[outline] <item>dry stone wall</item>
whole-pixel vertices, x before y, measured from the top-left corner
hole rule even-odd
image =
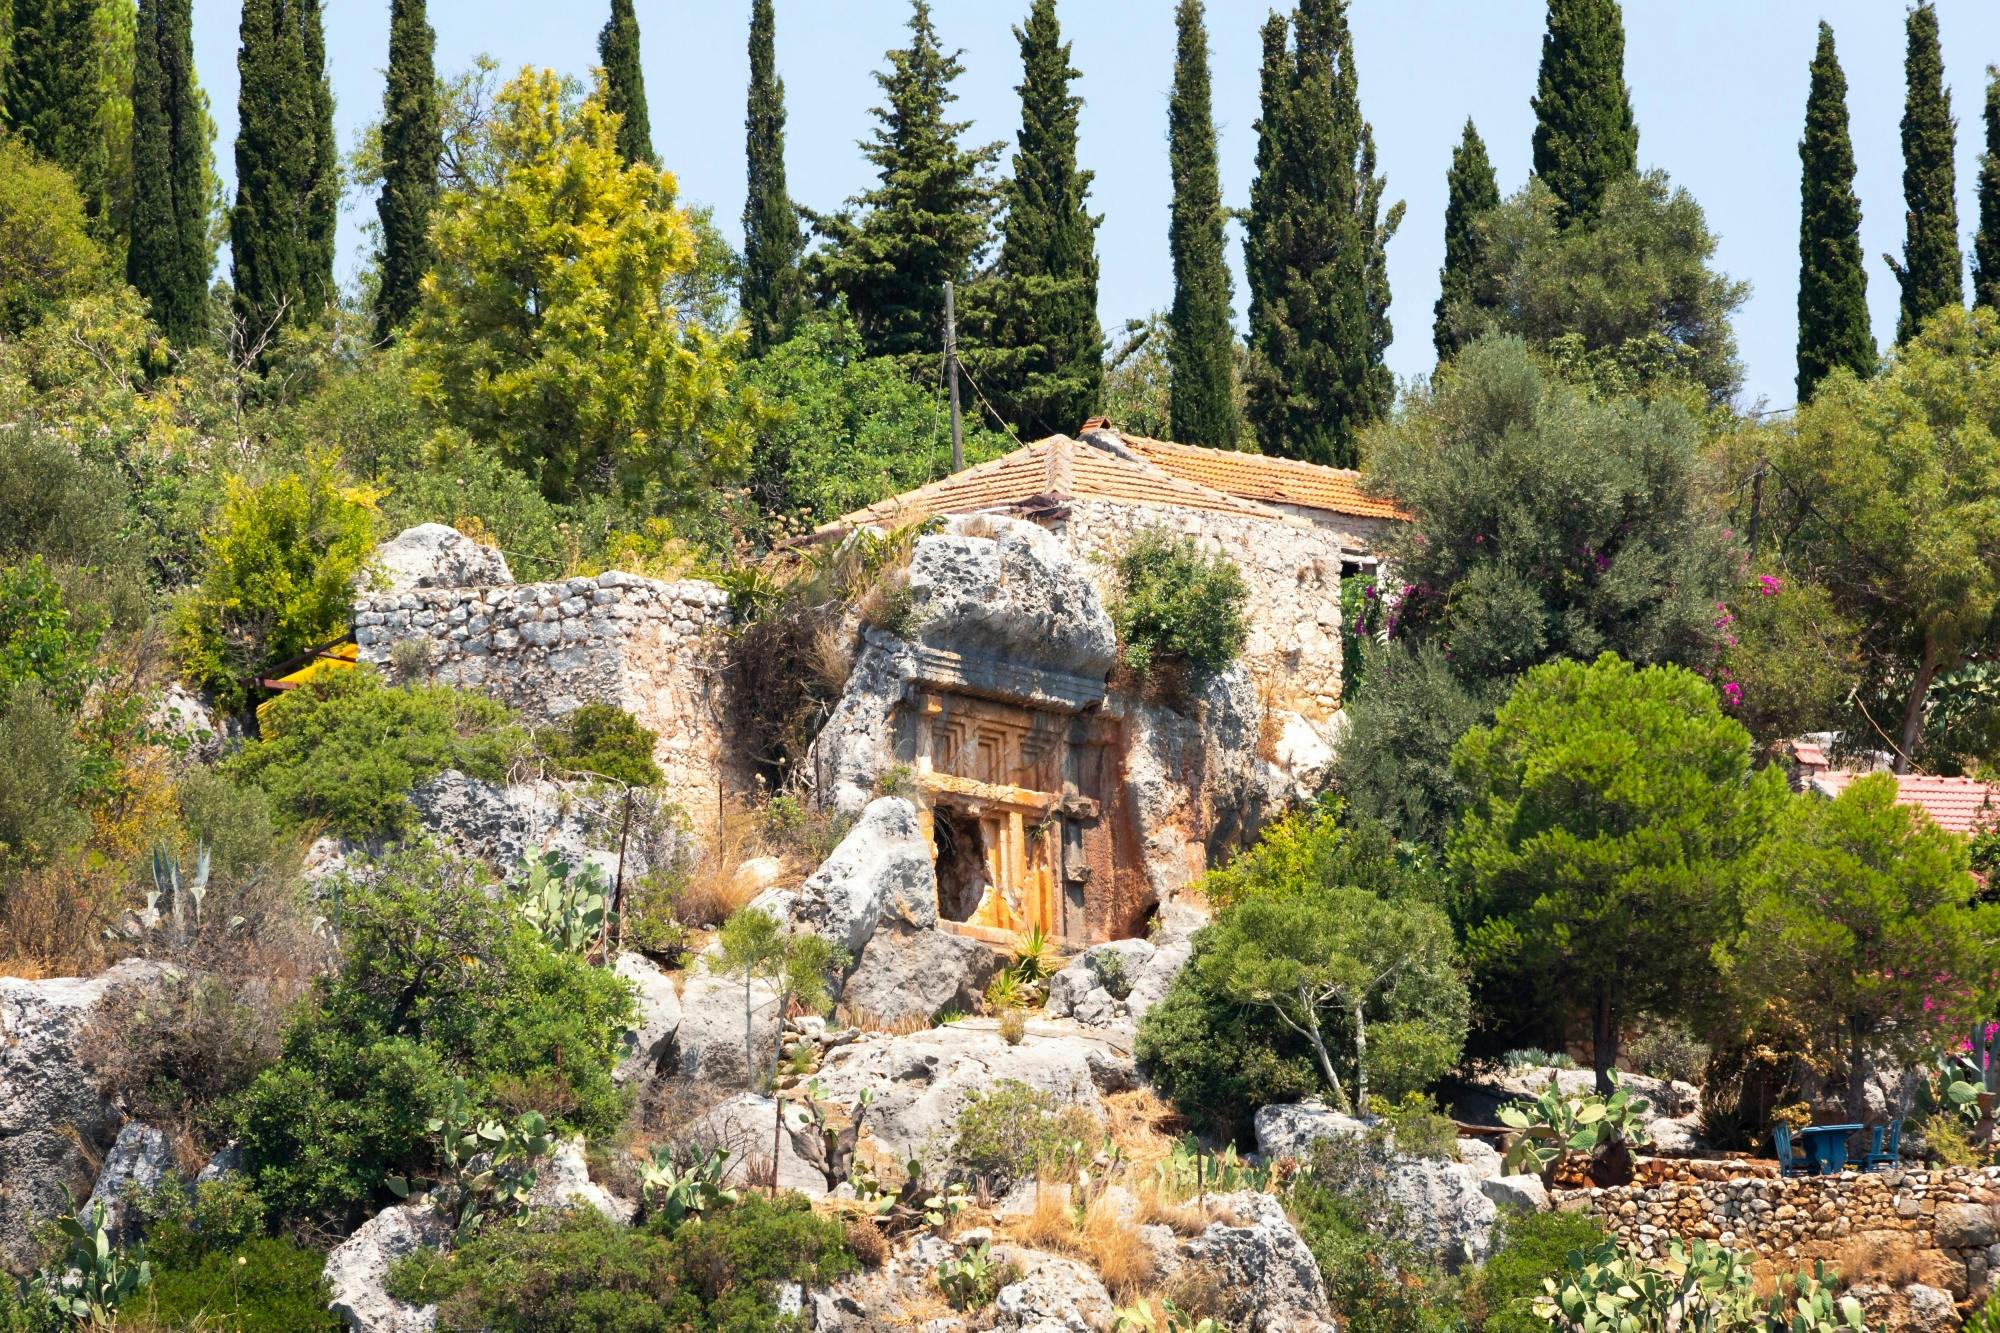
[[[721,655],[730,618],[727,596],[719,587],[695,579],[664,583],[612,570],[592,578],[475,588],[426,587],[364,597],[356,604],[353,625],[362,661],[385,665],[399,642],[429,640],[433,679],[486,692],[514,706],[533,722],[553,722],[587,702],[609,703],[629,710],[658,736],[655,751],[670,797],[691,812],[713,811],[728,762],[722,727]]]
[[[1240,569],[1250,594],[1245,611],[1250,629],[1243,656],[1254,681],[1273,706],[1321,723],[1337,714],[1341,700],[1340,584],[1343,556],[1342,534],[1322,527],[1262,520],[1237,515],[1080,499],[1071,503],[1063,533],[1078,551],[1097,558],[1086,562],[1106,599],[1115,592],[1113,561],[1139,532],[1153,527],[1192,536],[1229,557]]]
[[[1704,1239],[1753,1254],[1782,1268],[1809,1267],[1815,1260],[1860,1267],[1871,1252],[1901,1252],[1903,1265],[1923,1280],[1963,1299],[1985,1287],[2000,1268],[2000,1167],[1889,1171],[1828,1178],[1747,1178],[1679,1181],[1644,1187],[1559,1191],[1554,1196],[1557,1208],[1595,1212],[1620,1240],[1650,1258],[1664,1254],[1670,1239]],[[1857,1282],[1870,1275],[1856,1270],[1847,1274]]]

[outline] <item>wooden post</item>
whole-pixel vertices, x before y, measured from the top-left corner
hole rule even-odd
[[[944,285],[945,319],[945,369],[949,387],[952,454],[952,470],[954,474],[964,467],[960,394],[958,379],[958,366],[953,283],[946,281]]]

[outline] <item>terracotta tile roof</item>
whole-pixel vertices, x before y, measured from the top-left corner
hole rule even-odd
[[[1970,833],[1990,822],[2000,811],[2000,785],[1986,784],[1970,778],[1904,774],[1896,776],[1899,803],[1923,809],[1938,826],[1956,833]],[[1829,797],[1836,796],[1855,780],[1866,774],[1837,770],[1813,775],[1810,786]]]
[[[869,525],[901,526],[935,516],[1086,498],[1225,513],[1283,523],[1302,522],[1294,516],[1175,474],[1130,452],[1122,452],[1103,443],[1053,435],[995,459],[854,512],[821,529],[822,533]]]
[[[1117,433],[1127,448],[1174,475],[1246,499],[1371,518],[1400,519],[1409,517],[1392,503],[1364,492],[1359,472],[1270,456],[1192,446]]]

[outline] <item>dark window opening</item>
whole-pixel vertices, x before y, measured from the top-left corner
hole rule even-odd
[[[990,886],[981,821],[974,816],[939,805],[932,811],[936,862],[939,915],[945,920],[963,922],[973,917]]]

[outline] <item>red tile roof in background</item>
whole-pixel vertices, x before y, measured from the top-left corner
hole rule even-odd
[[[1905,774],[1896,776],[1899,803],[1915,806],[1925,811],[1938,826],[1955,833],[1970,834],[1992,821],[2000,812],[2000,786],[1982,783],[1970,778]],[[1843,771],[1830,771],[1812,776],[1811,786],[1830,797],[1836,796],[1855,780],[1865,774]]]
[[[1191,446],[1114,432],[1132,451],[1176,476],[1248,499],[1372,518],[1405,519],[1409,516],[1389,501],[1365,493],[1359,472],[1284,458]]]

